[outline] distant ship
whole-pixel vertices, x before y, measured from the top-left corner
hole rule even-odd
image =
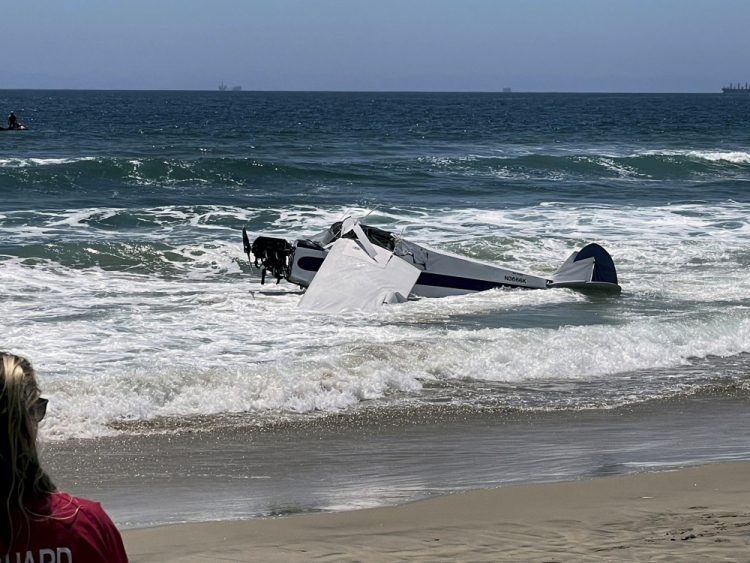
[[[730,82],[730,87],[723,87],[722,89],[723,93],[728,93],[735,94],[733,93],[746,94],[750,94],[750,89],[747,82],[743,87],[739,82],[735,85]]]
[[[226,91],[228,87],[222,82],[218,87],[219,90],[222,91]]]
[[[230,89],[233,91],[241,91],[242,89],[242,87],[240,86],[234,86]]]

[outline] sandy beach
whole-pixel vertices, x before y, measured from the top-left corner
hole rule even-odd
[[[450,495],[393,507],[346,512],[292,516],[283,518],[173,525],[123,531],[124,540],[131,562],[285,561],[486,561],[746,561],[750,556],[750,462],[731,462],[632,475],[556,483],[512,486]]]

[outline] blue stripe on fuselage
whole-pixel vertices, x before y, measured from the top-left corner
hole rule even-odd
[[[419,277],[415,285],[429,286],[470,291],[485,291],[491,289],[504,287],[513,288],[518,287],[529,288],[526,286],[482,280],[473,279],[447,275],[422,272]],[[309,257],[302,257],[297,261],[297,265],[302,269],[308,271],[318,271],[324,260],[323,258]]]
[[[507,287],[510,288],[529,288],[525,286],[484,280],[465,278],[453,276],[423,272],[419,277],[415,285],[429,286],[463,290],[470,291],[484,291],[495,288]]]

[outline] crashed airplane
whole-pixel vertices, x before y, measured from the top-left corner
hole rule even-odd
[[[278,282],[282,279],[306,289],[298,307],[317,311],[338,312],[348,309],[373,310],[383,305],[405,301],[409,294],[422,297],[440,297],[471,293],[495,288],[601,290],[619,293],[616,269],[612,259],[606,250],[597,244],[589,244],[578,252],[574,252],[550,278],[523,273],[442,251],[435,250],[403,239],[390,232],[366,225],[348,217],[316,236],[291,243],[284,239],[260,236],[251,245],[247,233],[243,227],[244,249],[252,263],[261,270],[261,284],[265,282],[266,274],[270,273]]]

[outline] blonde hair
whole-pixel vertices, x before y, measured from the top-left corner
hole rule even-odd
[[[31,363],[25,358],[0,351],[0,497],[4,505],[0,511],[0,537],[6,549],[10,548],[13,536],[13,513],[18,510],[26,519],[28,516],[25,505],[30,500],[43,497],[47,494],[55,491],[54,485],[39,464],[36,446],[37,422],[28,411],[41,395]]]

